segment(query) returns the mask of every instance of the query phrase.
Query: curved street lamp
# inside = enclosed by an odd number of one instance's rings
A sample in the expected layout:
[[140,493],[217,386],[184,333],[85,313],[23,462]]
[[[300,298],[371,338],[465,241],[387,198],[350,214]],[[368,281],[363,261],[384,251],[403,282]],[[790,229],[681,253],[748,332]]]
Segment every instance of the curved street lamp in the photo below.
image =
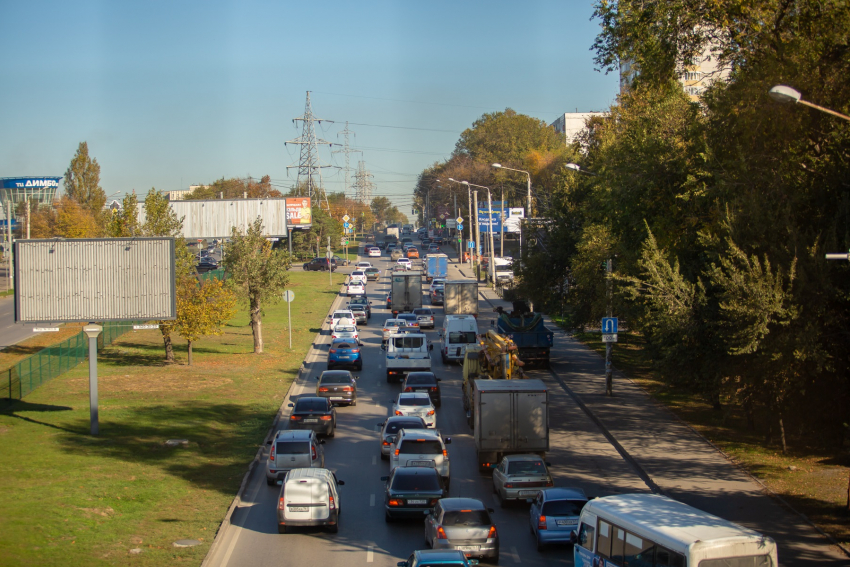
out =
[[800,92],[786,85],[777,85],[770,89],[769,96],[774,100],[781,103],[798,103],[821,111],[834,116],[850,121],[850,116],[845,115],[840,113],[804,100]]
[[493,163],[491,167],[502,169],[519,172],[526,174],[527,178],[527,213],[526,213],[529,218],[532,216],[531,207],[532,203],[531,202],[532,195],[531,190],[531,179],[530,174],[528,171],[511,168],[504,166],[499,163]]

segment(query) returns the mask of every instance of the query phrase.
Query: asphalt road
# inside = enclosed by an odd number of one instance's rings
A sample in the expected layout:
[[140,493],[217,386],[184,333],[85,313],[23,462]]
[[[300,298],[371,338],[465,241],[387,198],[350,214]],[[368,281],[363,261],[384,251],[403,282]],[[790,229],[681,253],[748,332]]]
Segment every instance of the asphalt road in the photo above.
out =
[[[364,365],[358,379],[358,406],[338,408],[338,427],[335,439],[328,439],[325,446],[326,466],[347,484],[339,488],[342,514],[338,535],[308,528],[294,534],[278,535],[275,508],[280,487],[267,487],[264,474],[265,454],[251,476],[245,494],[229,525],[204,564],[219,567],[322,564],[332,566],[371,564],[394,567],[399,560],[406,559],[413,550],[425,548],[423,520],[387,524],[384,520],[382,476],[388,474],[389,464],[379,458],[378,425],[384,420],[401,385],[387,383],[380,342],[381,324],[389,315],[385,303],[388,281],[369,282],[366,292],[373,303],[373,316],[362,330]],[[572,552],[567,546],[538,552],[529,531],[528,506],[522,505],[501,509],[492,491],[492,477],[478,473],[473,441],[460,398],[462,374],[458,365],[443,365],[438,355],[432,354],[433,369],[441,379],[443,405],[437,412],[437,428],[454,440],[448,447],[452,465],[451,496],[477,497],[496,510],[495,517],[501,540],[501,565],[572,565]],[[552,450],[549,455],[556,486],[581,486],[591,495],[601,496],[621,492],[647,491],[647,487],[605,439],[596,427],[563,391],[553,391]],[[314,392],[314,377],[326,368],[328,336],[323,332],[307,359],[307,370],[290,391],[290,398]],[[489,327],[492,312],[482,300],[481,328]],[[385,257],[366,259],[384,269],[390,262]],[[440,327],[443,310],[437,306],[436,328]],[[437,331],[427,330],[430,339],[437,345]],[[347,298],[339,297],[333,306],[344,305]]]
[[40,325],[32,324],[19,324],[15,323],[14,314],[14,300],[13,296],[0,297],[0,348],[4,348],[8,346],[16,344],[21,341],[34,335],[33,328]]

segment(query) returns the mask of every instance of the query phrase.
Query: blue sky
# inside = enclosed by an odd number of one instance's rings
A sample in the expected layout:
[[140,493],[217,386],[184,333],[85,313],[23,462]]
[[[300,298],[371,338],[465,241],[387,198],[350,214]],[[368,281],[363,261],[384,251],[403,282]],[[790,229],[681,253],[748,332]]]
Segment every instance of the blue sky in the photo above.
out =
[[[484,113],[512,108],[550,123],[565,111],[605,110],[617,94],[617,76],[595,72],[590,47],[598,31],[590,1],[497,1],[275,2],[241,1],[48,2],[0,0],[0,155],[0,177],[63,174],[82,140],[101,166],[101,185],[107,194],[179,189],[220,178],[269,175],[282,190],[295,183],[298,147],[283,143],[301,135],[291,120],[303,114],[307,90],[311,90],[314,115],[334,121],[317,127],[319,136],[330,142],[343,142],[337,134],[349,120],[353,147],[364,152],[349,157],[353,168],[361,158],[374,177],[376,195],[387,195],[406,213],[417,175],[428,165],[448,158],[460,133]],[[327,191],[343,190],[344,173],[326,168],[323,176]],[[324,164],[343,166],[344,155],[319,150]]]

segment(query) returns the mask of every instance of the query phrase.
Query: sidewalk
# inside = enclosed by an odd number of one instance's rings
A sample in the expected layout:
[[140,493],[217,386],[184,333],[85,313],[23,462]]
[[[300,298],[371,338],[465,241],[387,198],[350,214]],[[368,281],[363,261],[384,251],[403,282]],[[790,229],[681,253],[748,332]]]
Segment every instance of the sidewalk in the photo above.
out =
[[[778,544],[780,565],[799,567],[825,564],[850,565],[850,559],[798,515],[767,494],[760,485],[695,432],[620,373],[615,373],[614,397],[604,396],[604,358],[565,334],[546,317],[547,327],[556,332],[555,345],[551,353],[552,371],[541,376],[553,389],[565,390],[577,405],[576,411],[584,410],[599,427],[623,458],[650,489],[734,522],[744,525],[773,538]],[[479,327],[482,332],[488,329],[497,316],[493,309],[499,305],[508,310],[513,307],[481,282],[479,289],[480,304]],[[449,266],[449,278],[474,278],[474,272],[465,265],[452,262]]]

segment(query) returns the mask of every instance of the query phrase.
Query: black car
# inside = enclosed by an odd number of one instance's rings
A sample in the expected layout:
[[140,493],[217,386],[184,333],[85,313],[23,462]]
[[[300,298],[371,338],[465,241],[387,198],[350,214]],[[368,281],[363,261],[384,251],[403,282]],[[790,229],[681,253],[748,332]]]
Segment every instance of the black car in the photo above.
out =
[[431,243],[433,243],[437,244],[441,246],[443,243],[443,238],[440,236],[435,236],[432,240],[431,238]]
[[218,264],[215,260],[210,257],[203,257],[196,265],[196,270],[201,273],[217,269],[218,268]]
[[289,407],[293,408],[290,417],[289,429],[303,429],[312,430],[330,437],[334,437],[336,424],[336,411],[330,399],[314,396],[302,396],[294,403],[290,403]]
[[406,377],[402,387],[403,392],[427,392],[433,404],[438,409],[441,405],[441,392],[439,383],[441,379],[437,378],[433,372],[411,372]]
[[438,471],[432,467],[395,467],[388,477],[380,477],[386,482],[385,495],[385,518],[387,522],[391,522],[398,518],[412,518],[422,521],[425,512],[432,511],[434,507],[441,498],[447,495],[443,481]]
[[444,305],[444,294],[443,290],[439,288],[435,288],[430,294],[430,303],[433,305]]
[[355,305],[363,305],[365,308],[367,314],[367,318],[371,318],[371,303],[365,296],[361,296],[352,298],[348,303],[349,308]]
[[336,270],[337,266],[335,261],[331,260],[330,264],[327,258],[322,258],[318,257],[311,260],[303,265],[303,271],[327,271],[329,265],[331,266],[331,270],[334,271]]

